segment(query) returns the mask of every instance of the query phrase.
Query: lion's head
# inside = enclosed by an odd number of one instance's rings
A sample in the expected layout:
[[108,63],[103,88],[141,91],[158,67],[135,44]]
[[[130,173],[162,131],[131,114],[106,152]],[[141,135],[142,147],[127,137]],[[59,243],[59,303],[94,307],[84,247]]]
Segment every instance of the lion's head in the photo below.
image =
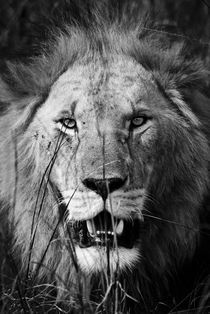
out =
[[98,22],[97,26],[90,26],[89,33],[83,28],[67,27],[66,32],[56,35],[48,50],[28,64],[8,63],[1,80],[1,101],[4,111],[1,118],[1,199],[5,206],[9,223],[13,228],[15,254],[20,257],[22,273],[35,273],[53,280],[64,281],[68,289],[72,285],[68,283],[76,280],[75,273],[79,270],[86,277],[103,273],[135,272],[139,281],[149,277],[149,281],[157,276],[167,283],[167,277],[177,271],[182,262],[193,256],[199,236],[199,220],[209,181],[208,174],[209,145],[203,117],[206,100],[199,91],[204,76],[200,63],[187,60],[182,53],[181,48],[161,48],[159,41],[136,27],[124,28],[120,25],[106,25]]

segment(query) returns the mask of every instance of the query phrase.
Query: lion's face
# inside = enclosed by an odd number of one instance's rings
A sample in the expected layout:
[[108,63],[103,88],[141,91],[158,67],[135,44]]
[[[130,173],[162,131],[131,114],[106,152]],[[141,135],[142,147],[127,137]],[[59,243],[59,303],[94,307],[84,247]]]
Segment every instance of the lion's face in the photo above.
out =
[[107,251],[109,246],[110,264],[114,270],[118,264],[122,268],[132,266],[141,256],[141,238],[140,233],[146,209],[144,205],[149,193],[151,186],[156,179],[153,170],[159,162],[155,158],[158,145],[158,135],[161,131],[161,123],[167,128],[167,124],[175,123],[176,116],[170,117],[169,105],[167,101],[158,89],[150,73],[134,61],[126,57],[117,57],[104,64],[99,61],[84,65],[76,64],[59,77],[52,87],[48,99],[38,111],[36,117],[30,127],[32,134],[36,134],[34,141],[39,144],[41,162],[44,172],[51,159],[56,156],[54,165],[50,175],[51,182],[59,192],[60,200],[67,208],[66,218],[68,222],[72,227],[71,233],[74,240],[79,266],[87,272],[100,270],[107,266]]

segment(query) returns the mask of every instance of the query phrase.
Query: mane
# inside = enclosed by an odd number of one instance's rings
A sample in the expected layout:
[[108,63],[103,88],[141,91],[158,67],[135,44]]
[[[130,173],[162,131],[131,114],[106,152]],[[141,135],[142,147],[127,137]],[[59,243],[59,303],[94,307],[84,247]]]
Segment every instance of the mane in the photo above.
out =
[[[96,58],[100,58],[105,61],[112,54],[122,54],[131,56],[141,64],[148,70],[152,72],[155,77],[165,89],[176,87],[179,91],[191,87],[195,87],[202,90],[207,84],[207,77],[208,73],[204,67],[202,62],[196,59],[189,58],[185,44],[180,42],[171,46],[170,42],[147,16],[142,14],[136,7],[132,8],[124,6],[120,9],[110,2],[107,8],[107,3],[103,3],[99,6],[94,1],[88,10],[89,14],[85,13],[84,7],[77,7],[77,19],[74,19],[71,15],[62,22],[60,26],[48,30],[48,38],[47,43],[42,43],[37,57],[31,57],[22,62],[7,62],[2,69],[2,80],[1,84],[9,84],[8,92],[5,96],[6,100],[12,92],[13,97],[21,98],[37,96],[42,97],[48,94],[51,87],[58,77],[77,61],[87,62]],[[4,102],[4,95],[1,95],[1,101]],[[80,13],[84,14],[83,19]]]
[[[135,298],[139,293],[140,286],[145,286],[145,295],[142,299],[154,296],[158,299],[159,295],[166,293],[169,286],[173,279],[172,272],[177,270],[179,266],[194,255],[199,238],[198,221],[204,210],[208,205],[208,198],[209,174],[203,172],[199,169],[192,169],[188,174],[189,164],[207,165],[210,154],[206,151],[207,143],[210,139],[210,133],[209,129],[210,117],[209,101],[204,90],[206,86],[208,72],[201,60],[190,58],[184,43],[170,43],[148,18],[140,14],[136,7],[117,7],[113,5],[107,6],[105,0],[100,8],[95,3],[90,11],[78,7],[74,10],[82,13],[65,17],[62,26],[48,30],[50,34],[47,43],[43,44],[38,55],[29,58],[23,62],[15,62],[7,61],[2,67],[0,82],[0,158],[1,162],[0,171],[1,179],[0,183],[2,212],[6,212],[10,224],[14,222],[11,209],[18,207],[18,203],[35,203],[30,191],[40,195],[40,201],[45,193],[47,197],[43,207],[53,208],[51,218],[47,210],[43,210],[43,219],[49,220],[52,225],[58,225],[62,219],[57,216],[55,206],[57,201],[50,186],[45,189],[41,188],[41,177],[36,149],[31,143],[30,136],[25,132],[33,119],[37,111],[46,100],[53,85],[63,72],[77,63],[85,64],[99,59],[104,63],[115,55],[123,55],[131,57],[149,71],[163,94],[171,103],[175,112],[188,105],[190,109],[181,112],[185,119],[195,127],[195,136],[199,141],[196,146],[192,142],[187,157],[183,157],[183,182],[187,176],[193,182],[185,192],[183,198],[176,198],[175,203],[183,202],[193,206],[185,216],[183,224],[189,221],[193,232],[189,236],[190,230],[183,229],[180,233],[180,225],[168,225],[163,222],[155,222],[163,225],[163,231],[171,238],[176,237],[174,260],[166,254],[168,242],[160,244],[157,238],[155,244],[151,248],[148,242],[145,251],[145,259],[140,269],[135,269],[134,274],[128,269],[125,276],[127,283],[124,288]],[[67,272],[69,261],[72,256],[67,250],[58,254],[63,242],[53,242],[49,248],[48,243],[52,240],[47,235],[44,241],[42,235],[37,232],[37,241],[41,241],[40,250],[48,249],[45,258],[46,268],[52,267],[51,278],[47,278],[46,270],[40,270],[40,281],[51,281],[60,276],[59,281],[64,291],[66,282],[73,282],[75,289],[80,289],[80,280],[74,282],[79,269],[73,264],[72,270]],[[25,244],[27,235],[23,234],[14,236],[12,243],[16,256],[21,256],[18,262],[22,265],[27,264],[29,246]],[[21,186],[28,186],[28,193],[17,200],[17,180]],[[173,180],[170,175],[170,169],[166,170],[167,175],[163,184],[158,187],[159,193],[167,189],[168,181]],[[98,286],[98,278],[87,283],[86,290],[91,286],[93,291],[103,284],[103,279]],[[23,183],[17,176],[16,171],[17,166],[23,168],[25,175]],[[26,214],[26,209],[19,208],[14,227],[20,222],[22,215]],[[179,245],[186,236],[193,240],[183,244],[186,248],[186,252],[179,251]],[[159,257],[155,266],[151,263],[148,257],[155,254]],[[165,130],[173,143],[177,140],[173,131]],[[61,226],[53,233],[59,238],[60,232],[67,236]],[[194,208],[198,208],[198,217],[189,217]],[[182,222],[183,212],[177,211],[177,220]],[[159,205],[166,209],[166,199]],[[138,305],[134,302],[134,311],[138,312]],[[162,269],[168,268],[163,278]],[[17,159],[17,151],[21,151],[21,156]],[[32,225],[26,217],[25,224]],[[147,278],[154,278],[153,284]],[[161,244],[163,248],[162,252],[158,249]],[[183,151],[188,149],[179,145]],[[193,163],[190,159],[194,153]],[[37,208],[42,205],[36,203]],[[175,193],[179,194],[178,187]],[[169,219],[171,214],[167,212]],[[181,183],[177,181],[174,185]]]

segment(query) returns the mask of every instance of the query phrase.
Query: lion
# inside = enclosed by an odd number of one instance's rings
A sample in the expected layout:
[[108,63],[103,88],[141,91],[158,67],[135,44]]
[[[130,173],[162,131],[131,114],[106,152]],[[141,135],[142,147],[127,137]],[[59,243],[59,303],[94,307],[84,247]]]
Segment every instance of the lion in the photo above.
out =
[[[187,281],[178,282],[186,270],[190,268],[201,245],[202,225],[208,215],[209,175],[209,100],[204,92],[207,78],[202,62],[185,54],[184,45],[167,45],[158,32],[148,31],[149,27],[137,13],[134,21],[129,12],[115,19],[99,9],[87,20],[65,24],[63,30],[55,29],[48,42],[38,55],[23,62],[6,62],[1,72],[0,89],[1,116],[0,121],[1,134],[0,139],[0,194],[3,228],[9,245],[4,258],[16,267],[15,277],[26,306],[31,306],[30,299],[25,298],[29,286],[55,287],[55,303],[76,311],[116,313],[139,313],[158,312],[157,306],[164,303],[168,311],[173,308],[175,295],[178,301],[184,298],[180,288],[187,296]],[[188,273],[189,282],[193,281],[193,273]]]

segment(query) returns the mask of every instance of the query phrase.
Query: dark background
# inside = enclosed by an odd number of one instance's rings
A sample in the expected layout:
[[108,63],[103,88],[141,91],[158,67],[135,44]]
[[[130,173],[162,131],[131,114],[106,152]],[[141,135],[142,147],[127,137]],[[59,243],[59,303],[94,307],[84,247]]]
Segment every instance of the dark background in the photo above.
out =
[[[56,15],[59,10],[68,8],[68,4],[72,1],[64,0],[0,0],[0,48],[1,52],[5,51],[10,51],[24,46],[31,45],[32,40],[31,35],[31,29],[39,32],[39,29],[45,18],[50,18]],[[191,37],[192,41],[203,43],[203,49],[206,50],[206,46],[210,46],[210,0],[131,0],[130,3],[134,2],[139,3],[142,7],[144,9],[155,15],[160,22],[168,26],[171,31],[177,30],[178,33]],[[83,4],[88,3],[88,0],[76,0]]]
[[[72,10],[72,0],[0,0],[0,57],[7,58],[22,55],[29,55],[33,53],[35,45],[44,34],[44,25],[57,16],[60,11],[67,12]],[[132,5],[133,3],[141,6],[143,11],[148,11],[155,20],[160,24],[164,26],[164,31],[172,34],[174,40],[186,39],[193,47],[193,54],[197,57],[201,57],[205,63],[207,68],[210,69],[210,0],[123,0],[119,0],[120,3],[127,2]],[[78,3],[82,4],[83,7],[95,0],[74,0]],[[109,0],[96,0],[98,4],[101,1],[105,2]]]

